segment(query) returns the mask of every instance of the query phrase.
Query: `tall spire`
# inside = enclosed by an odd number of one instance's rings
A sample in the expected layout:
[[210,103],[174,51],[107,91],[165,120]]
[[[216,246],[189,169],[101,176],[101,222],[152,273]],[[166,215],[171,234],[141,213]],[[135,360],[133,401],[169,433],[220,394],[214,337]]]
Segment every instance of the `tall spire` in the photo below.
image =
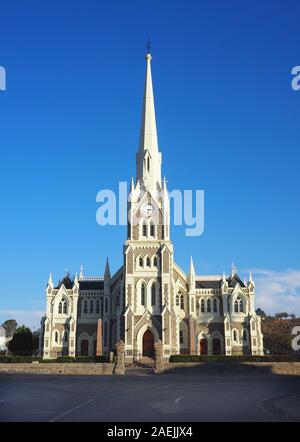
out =
[[152,80],[151,65],[152,55],[148,52],[146,55],[146,72],[144,96],[143,103],[140,136],[139,150],[137,156],[137,180],[140,180],[140,183],[144,183],[147,188],[154,190],[157,182],[161,188],[161,154],[159,154],[154,101]]
[[109,261],[108,257],[107,257],[105,269],[104,278],[105,279],[109,280],[110,278],[110,272]]

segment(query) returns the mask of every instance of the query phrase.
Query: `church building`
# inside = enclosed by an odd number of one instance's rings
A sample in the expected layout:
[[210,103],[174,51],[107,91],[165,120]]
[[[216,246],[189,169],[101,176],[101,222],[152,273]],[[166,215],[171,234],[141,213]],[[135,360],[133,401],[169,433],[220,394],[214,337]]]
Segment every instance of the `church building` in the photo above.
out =
[[157,133],[151,70],[151,54],[146,54],[146,75],[139,148],[136,157],[136,180],[131,183],[128,211],[127,239],[123,247],[123,266],[111,276],[108,259],[103,277],[86,277],[82,269],[73,281],[67,274],[56,286],[50,276],[46,289],[47,309],[43,327],[43,357],[47,359],[62,356],[92,356],[97,354],[97,337],[101,336],[101,352],[108,354],[114,350],[117,342],[122,339],[125,344],[125,356],[128,363],[142,356],[154,358],[154,343],[160,340],[163,345],[163,354],[166,361],[173,354],[229,355],[263,355],[263,340],[260,317],[255,313],[255,284],[250,272],[249,282],[240,280],[234,265],[230,274],[210,275],[197,275],[191,257],[188,275],[175,263],[170,228],[170,207],[166,181],[161,176],[162,155],[159,150]]

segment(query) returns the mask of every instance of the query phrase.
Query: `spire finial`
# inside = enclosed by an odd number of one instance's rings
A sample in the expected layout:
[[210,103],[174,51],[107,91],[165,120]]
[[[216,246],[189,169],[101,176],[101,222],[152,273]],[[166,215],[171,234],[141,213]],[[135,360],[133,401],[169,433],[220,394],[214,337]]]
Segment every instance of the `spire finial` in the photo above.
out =
[[237,268],[233,262],[232,263],[232,278],[236,273],[237,275]]
[[148,38],[146,46],[147,52],[147,54],[150,54],[151,46],[150,34],[149,36],[148,34]]
[[81,263],[80,270],[80,274],[79,278],[82,279],[83,279],[84,275],[83,277],[83,269],[84,271],[83,266]]

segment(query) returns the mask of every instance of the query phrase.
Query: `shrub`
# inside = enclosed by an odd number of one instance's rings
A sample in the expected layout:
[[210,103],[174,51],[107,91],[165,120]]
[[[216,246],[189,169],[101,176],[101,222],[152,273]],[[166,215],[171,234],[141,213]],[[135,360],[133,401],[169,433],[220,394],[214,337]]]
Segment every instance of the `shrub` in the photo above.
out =
[[0,363],[31,363],[36,361],[42,363],[75,363],[73,362],[82,363],[103,363],[107,362],[107,357],[103,355],[101,356],[79,356],[75,358],[68,356],[63,356],[56,359],[43,359],[39,357],[29,356],[17,356],[13,355],[13,356],[0,355]]
[[76,358],[76,362],[85,363],[102,363],[107,362],[107,357],[104,355],[100,355],[102,356],[77,356]]
[[227,363],[234,362],[285,362],[300,361],[300,356],[292,354],[287,355],[268,355],[260,356],[256,355],[250,356],[243,355],[237,356],[213,355],[212,356],[204,355],[188,355],[183,354],[179,355],[170,355],[170,362],[187,362],[229,362]]
[[35,361],[41,361],[41,358],[37,357],[27,356],[10,356],[12,355],[6,356],[0,355],[0,363],[31,363]]

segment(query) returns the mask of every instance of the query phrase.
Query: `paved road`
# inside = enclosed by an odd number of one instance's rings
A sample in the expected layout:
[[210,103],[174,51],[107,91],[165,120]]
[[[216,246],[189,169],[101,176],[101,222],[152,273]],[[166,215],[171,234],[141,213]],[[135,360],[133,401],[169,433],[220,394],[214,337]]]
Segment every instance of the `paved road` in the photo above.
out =
[[101,377],[0,375],[0,421],[109,421],[145,422],[238,421],[244,420],[251,421],[300,421],[300,377],[278,376],[251,376],[225,375],[166,374],[158,376],[105,376]]

